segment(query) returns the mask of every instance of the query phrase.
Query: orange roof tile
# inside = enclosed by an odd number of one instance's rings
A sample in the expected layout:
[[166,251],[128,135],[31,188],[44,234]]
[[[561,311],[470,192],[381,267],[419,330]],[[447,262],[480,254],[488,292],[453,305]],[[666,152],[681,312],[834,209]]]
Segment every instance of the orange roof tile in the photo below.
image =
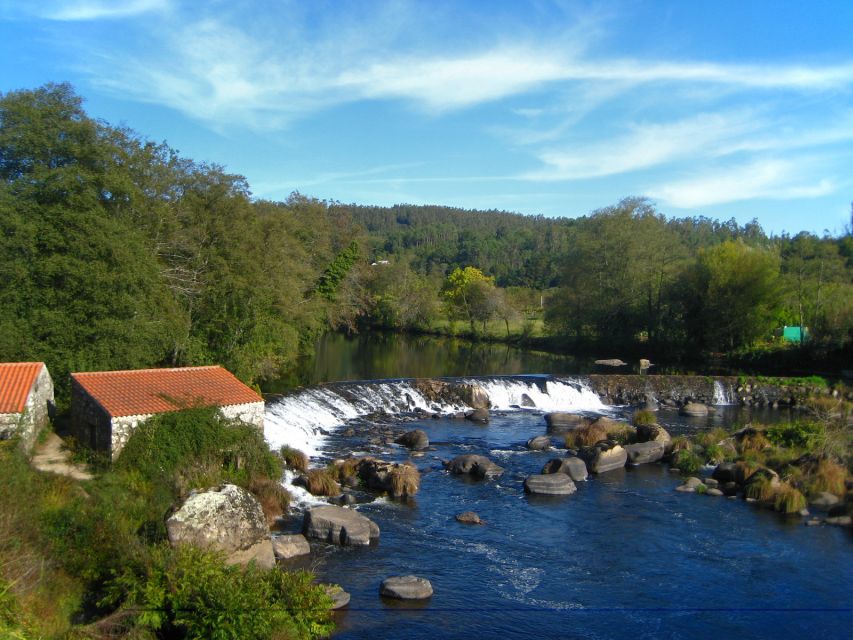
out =
[[76,373],[71,374],[72,378],[113,417],[154,414],[173,411],[190,406],[225,406],[259,402],[263,399],[254,391],[241,382],[231,373],[219,366]]
[[43,362],[27,363],[0,363],[0,413],[19,413],[24,410],[27,398],[36,379],[44,366]]

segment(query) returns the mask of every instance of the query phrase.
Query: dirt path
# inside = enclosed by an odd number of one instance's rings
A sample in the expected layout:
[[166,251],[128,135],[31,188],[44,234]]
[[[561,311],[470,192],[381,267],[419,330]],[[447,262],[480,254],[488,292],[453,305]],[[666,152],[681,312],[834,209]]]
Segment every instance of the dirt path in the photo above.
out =
[[31,463],[33,467],[41,471],[67,476],[77,480],[90,480],[93,476],[86,470],[85,466],[72,463],[70,459],[70,454],[63,446],[63,442],[56,434],[51,432],[43,443],[37,445]]

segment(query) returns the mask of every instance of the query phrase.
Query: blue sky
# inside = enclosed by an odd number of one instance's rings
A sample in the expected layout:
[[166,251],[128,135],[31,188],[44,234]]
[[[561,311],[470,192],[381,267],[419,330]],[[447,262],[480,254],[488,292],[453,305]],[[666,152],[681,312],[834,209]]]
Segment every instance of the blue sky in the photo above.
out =
[[668,216],[702,215],[745,222],[756,217],[768,232],[843,232],[853,196],[853,1],[700,0],[594,2],[500,1],[453,2],[305,1],[53,0],[0,2],[0,91],[35,87],[49,81],[70,81],[86,99],[90,114],[168,143],[192,159],[215,162],[247,177],[257,198],[283,199],[294,190],[321,198],[366,204],[427,203],[577,217],[631,195],[647,196]]

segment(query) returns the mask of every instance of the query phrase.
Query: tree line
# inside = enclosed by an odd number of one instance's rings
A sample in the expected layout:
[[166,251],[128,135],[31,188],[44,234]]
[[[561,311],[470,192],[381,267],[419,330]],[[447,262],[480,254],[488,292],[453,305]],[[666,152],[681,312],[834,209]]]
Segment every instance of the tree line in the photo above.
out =
[[808,326],[812,345],[826,351],[849,352],[853,338],[853,223],[842,236],[767,235],[756,221],[743,225],[700,217],[667,219],[646,199],[629,198],[580,218],[555,218],[434,206],[367,207],[319,200],[294,193],[284,203],[253,199],[247,181],[215,164],[190,160],[167,145],[87,116],[80,96],[66,83],[0,95],[0,359],[46,361],[62,386],[68,371],[220,363],[251,383],[280,375],[326,330],[366,331],[376,328],[445,332],[517,339],[544,337],[570,348],[585,344],[640,345],[650,353],[732,352],[772,338],[774,330],[785,325]]

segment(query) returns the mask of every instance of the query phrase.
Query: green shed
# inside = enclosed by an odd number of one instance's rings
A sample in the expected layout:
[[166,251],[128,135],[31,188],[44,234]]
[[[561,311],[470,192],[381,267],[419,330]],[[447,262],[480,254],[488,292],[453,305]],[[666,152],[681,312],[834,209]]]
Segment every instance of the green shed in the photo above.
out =
[[802,328],[799,326],[784,326],[782,330],[782,340],[789,342],[799,342],[807,340],[809,336],[807,328]]

